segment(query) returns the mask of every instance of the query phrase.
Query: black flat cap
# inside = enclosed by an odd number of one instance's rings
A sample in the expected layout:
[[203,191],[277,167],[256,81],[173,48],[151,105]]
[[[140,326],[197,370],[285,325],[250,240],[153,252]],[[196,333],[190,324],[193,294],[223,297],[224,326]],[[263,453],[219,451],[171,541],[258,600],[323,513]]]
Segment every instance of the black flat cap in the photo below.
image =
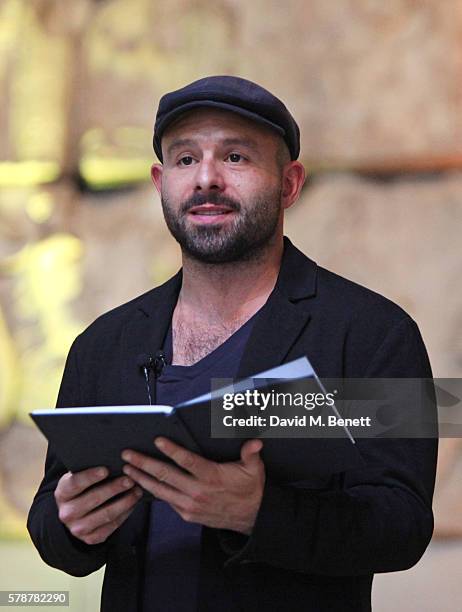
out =
[[300,132],[297,124],[283,102],[267,90],[255,83],[242,78],[231,76],[213,76],[200,79],[182,88],[166,94],[160,100],[155,122],[153,143],[155,153],[162,162],[161,138],[168,126],[182,114],[195,108],[202,107],[209,107],[227,110],[241,115],[268,127],[280,134],[286,143],[292,160],[297,159],[300,151]]

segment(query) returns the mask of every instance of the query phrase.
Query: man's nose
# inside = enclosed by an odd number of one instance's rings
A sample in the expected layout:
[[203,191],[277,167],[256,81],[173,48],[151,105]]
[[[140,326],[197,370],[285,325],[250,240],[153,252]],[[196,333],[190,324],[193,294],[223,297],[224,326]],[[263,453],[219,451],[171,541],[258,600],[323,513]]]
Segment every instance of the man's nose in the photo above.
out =
[[195,191],[222,190],[224,189],[224,176],[219,161],[213,158],[208,158],[204,157],[197,165]]

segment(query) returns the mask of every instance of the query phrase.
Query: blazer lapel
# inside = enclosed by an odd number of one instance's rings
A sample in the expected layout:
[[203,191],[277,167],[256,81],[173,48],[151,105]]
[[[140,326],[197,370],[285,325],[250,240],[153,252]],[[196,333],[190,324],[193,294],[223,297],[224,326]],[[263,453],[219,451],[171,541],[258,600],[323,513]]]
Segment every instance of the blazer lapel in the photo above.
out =
[[280,271],[276,285],[256,321],[239,366],[238,378],[243,378],[281,364],[287,356],[311,319],[311,299],[316,293],[316,275],[317,265],[292,245],[288,239],[284,237],[284,251]]
[[256,322],[241,360],[237,378],[244,378],[281,364],[308,323],[311,317],[308,311],[291,302],[283,295],[275,289]]
[[123,329],[121,342],[123,367],[122,376],[122,392],[125,403],[129,405],[146,404],[148,400],[144,378],[139,366],[139,359],[140,355],[154,356],[157,350],[161,349],[170,323],[177,300],[182,280],[182,274],[181,269],[177,274],[164,284],[146,294],[138,302],[132,316]]

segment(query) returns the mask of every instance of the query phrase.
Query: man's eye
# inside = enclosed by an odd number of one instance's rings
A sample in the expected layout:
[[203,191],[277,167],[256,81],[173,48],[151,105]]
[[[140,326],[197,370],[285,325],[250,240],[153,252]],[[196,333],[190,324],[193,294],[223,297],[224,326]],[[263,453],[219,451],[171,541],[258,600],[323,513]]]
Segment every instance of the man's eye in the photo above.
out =
[[244,159],[242,155],[235,153],[231,153],[228,157],[229,161],[233,163],[237,163],[241,161]]
[[184,166],[188,166],[192,164],[193,162],[194,161],[192,156],[184,156],[179,160],[179,164]]

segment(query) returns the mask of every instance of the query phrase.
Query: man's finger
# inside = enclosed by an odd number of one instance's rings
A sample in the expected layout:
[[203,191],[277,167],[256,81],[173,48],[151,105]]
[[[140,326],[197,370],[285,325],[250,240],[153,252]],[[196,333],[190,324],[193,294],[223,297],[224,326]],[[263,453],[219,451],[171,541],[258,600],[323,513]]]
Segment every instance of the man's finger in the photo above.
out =
[[255,465],[261,460],[259,454],[263,446],[262,440],[255,439],[246,441],[241,448],[241,460],[246,466]]
[[133,510],[134,506],[128,510],[124,513],[119,515],[114,521],[96,529],[92,532],[81,537],[80,539],[87,544],[91,545],[98,544],[103,542],[129,517]]
[[104,467],[96,467],[74,473],[68,472],[61,477],[55,491],[55,497],[57,501],[67,501],[77,496],[91,486],[105,479],[108,475],[108,470]]
[[152,494],[156,498],[177,505],[183,505],[189,501],[190,497],[182,492],[165,483],[157,481],[157,480],[144,472],[132,466],[124,466],[124,472],[127,468],[131,478],[144,489]]
[[65,523],[81,518],[116,495],[128,490],[134,485],[134,481],[125,476],[97,486],[86,492],[81,493],[78,497],[59,503],[59,515],[61,520]]
[[181,491],[190,494],[194,492],[197,486],[195,478],[174,466],[137,452],[131,450],[127,450],[122,453],[122,458],[130,463],[124,467],[124,473],[130,476],[130,466],[133,466],[146,473],[154,477],[160,482],[164,482]]
[[124,514],[132,508],[142,496],[142,491],[137,487],[119,499],[111,503],[106,504],[105,506],[94,511],[80,519],[72,523],[69,529],[73,535],[81,539],[99,528],[117,522],[120,516]]
[[155,438],[155,446],[163,453],[174,461],[179,466],[191,474],[199,478],[203,478],[210,472],[211,466],[211,462],[197,454],[184,448],[165,438]]

